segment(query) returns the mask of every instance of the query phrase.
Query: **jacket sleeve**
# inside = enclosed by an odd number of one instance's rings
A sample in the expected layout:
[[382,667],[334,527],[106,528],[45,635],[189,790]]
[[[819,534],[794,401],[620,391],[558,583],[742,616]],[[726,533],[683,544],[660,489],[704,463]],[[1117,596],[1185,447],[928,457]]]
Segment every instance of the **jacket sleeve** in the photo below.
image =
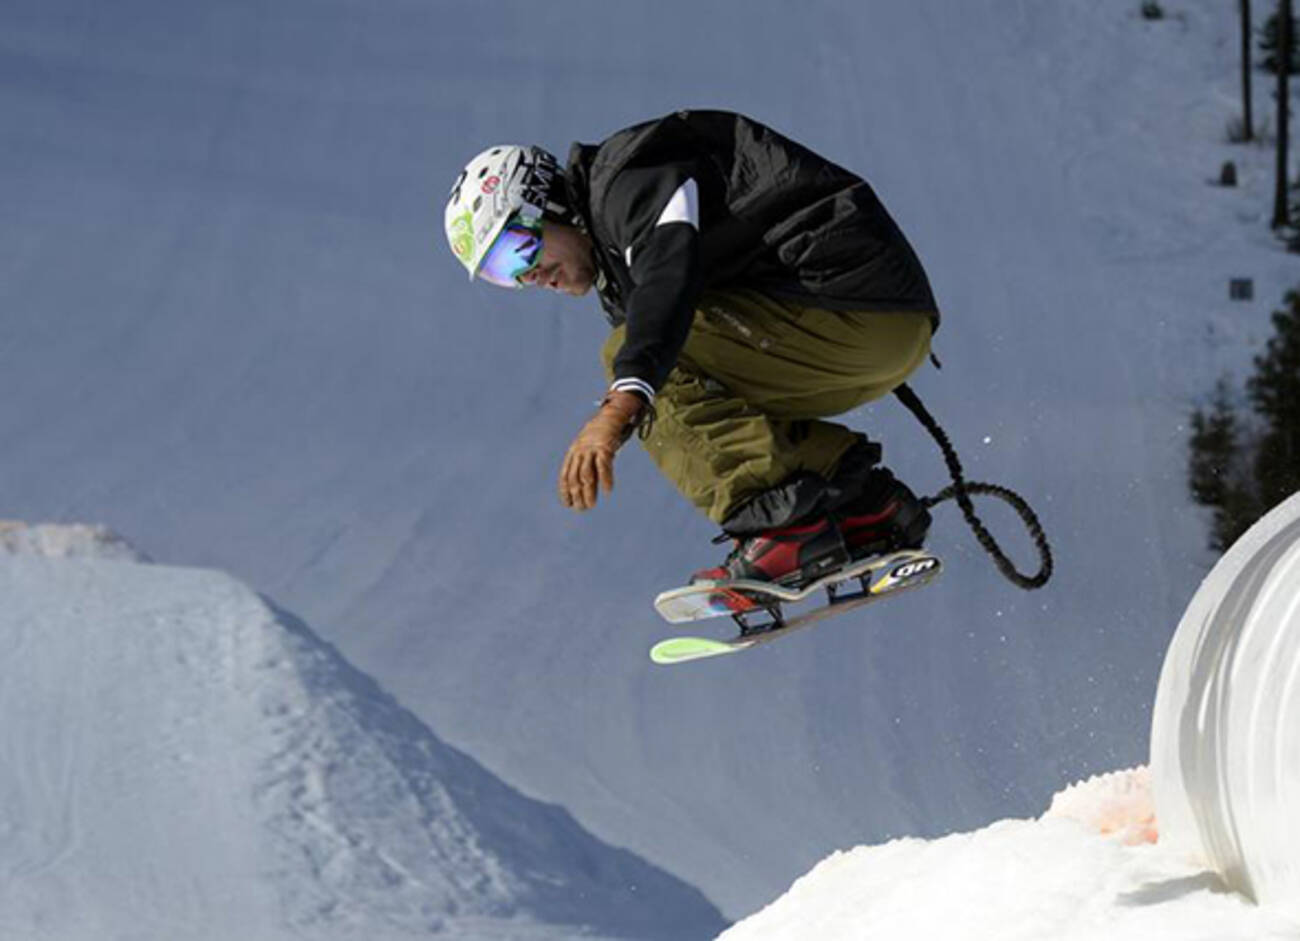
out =
[[606,206],[609,229],[617,238],[634,285],[626,302],[626,339],[614,361],[614,389],[637,392],[651,402],[676,362],[690,330],[702,280],[699,261],[700,215],[699,178],[687,164],[626,170],[613,182]]

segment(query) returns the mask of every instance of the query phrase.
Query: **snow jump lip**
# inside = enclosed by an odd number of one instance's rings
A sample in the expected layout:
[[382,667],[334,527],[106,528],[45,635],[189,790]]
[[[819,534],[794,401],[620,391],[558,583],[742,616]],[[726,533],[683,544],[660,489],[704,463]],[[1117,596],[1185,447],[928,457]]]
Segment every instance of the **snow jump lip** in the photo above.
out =
[[1158,686],[1152,726],[1151,774],[1161,841],[1198,858],[1221,875],[1227,885],[1262,904],[1300,911],[1300,704],[1300,492],[1270,512],[1235,543],[1210,572],[1188,606],[1167,651]]

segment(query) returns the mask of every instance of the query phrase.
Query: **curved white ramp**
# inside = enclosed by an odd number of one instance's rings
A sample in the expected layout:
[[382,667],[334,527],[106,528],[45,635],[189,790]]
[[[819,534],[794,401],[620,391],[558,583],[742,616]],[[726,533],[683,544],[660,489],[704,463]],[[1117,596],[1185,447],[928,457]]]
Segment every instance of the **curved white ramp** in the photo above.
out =
[[1262,903],[1300,910],[1300,497],[1298,493],[1271,512],[1235,543],[1206,578],[1181,619],[1162,668],[1153,717],[1151,772],[1161,840],[1200,858],[1232,887]]

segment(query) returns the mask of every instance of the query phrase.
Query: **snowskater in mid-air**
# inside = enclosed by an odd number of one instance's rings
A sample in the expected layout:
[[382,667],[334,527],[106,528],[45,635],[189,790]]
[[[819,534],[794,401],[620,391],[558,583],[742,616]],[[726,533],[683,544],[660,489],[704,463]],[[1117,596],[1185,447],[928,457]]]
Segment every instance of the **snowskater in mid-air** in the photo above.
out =
[[574,144],[562,169],[555,157],[536,146],[497,146],[477,155],[461,173],[446,208],[445,225],[452,250],[471,276],[504,287],[535,286],[580,296],[594,289],[613,328],[602,354],[610,383],[599,410],[578,433],[563,460],[558,484],[561,503],[581,512],[596,506],[600,492],[612,490],[614,455],[635,432],[663,474],[735,542],[725,563],[695,572],[692,581],[750,579],[798,587],[864,557],[923,545],[931,515],[912,491],[881,464],[881,447],[860,433],[826,419],[891,393],[926,360],[940,315],[925,272],[913,249],[866,181],[750,118],[721,111],[682,111],[616,133],[599,145]]

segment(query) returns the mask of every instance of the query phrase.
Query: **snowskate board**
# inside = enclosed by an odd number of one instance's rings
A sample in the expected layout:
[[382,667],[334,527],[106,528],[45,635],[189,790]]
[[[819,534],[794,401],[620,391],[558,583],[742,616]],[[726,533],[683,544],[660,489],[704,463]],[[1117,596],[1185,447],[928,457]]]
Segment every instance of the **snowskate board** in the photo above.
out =
[[[651,648],[651,660],[662,665],[738,652],[782,637],[825,619],[932,581],[942,571],[942,560],[925,550],[901,550],[891,553],[858,560],[803,587],[793,588],[768,582],[745,580],[706,581],[663,592],[655,600],[655,608],[670,623],[682,623],[730,615],[740,632],[728,641],[688,636],[665,639]],[[790,616],[783,606],[803,602],[823,591],[827,601],[821,606]]]

